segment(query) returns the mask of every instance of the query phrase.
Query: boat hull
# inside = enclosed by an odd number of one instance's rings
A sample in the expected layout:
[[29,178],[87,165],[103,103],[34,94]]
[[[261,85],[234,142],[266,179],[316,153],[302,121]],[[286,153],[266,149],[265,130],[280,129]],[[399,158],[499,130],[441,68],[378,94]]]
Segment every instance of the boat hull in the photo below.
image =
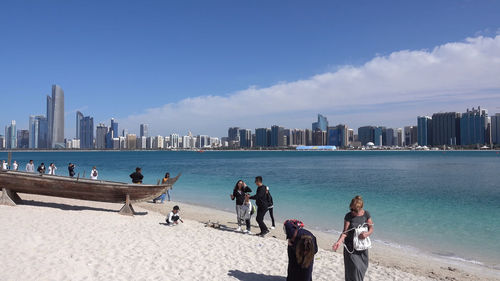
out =
[[17,193],[24,193],[67,198],[94,201],[116,203],[124,203],[128,194],[131,203],[144,201],[153,199],[162,194],[167,189],[173,185],[153,185],[131,184],[107,181],[73,178],[53,175],[29,173],[17,171],[3,170],[0,173],[0,190],[4,188]]

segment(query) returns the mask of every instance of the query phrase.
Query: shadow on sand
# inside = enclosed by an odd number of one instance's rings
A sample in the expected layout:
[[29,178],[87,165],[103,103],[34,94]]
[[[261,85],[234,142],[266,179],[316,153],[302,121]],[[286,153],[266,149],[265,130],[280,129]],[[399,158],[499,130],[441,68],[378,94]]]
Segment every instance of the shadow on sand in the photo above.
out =
[[239,280],[244,281],[285,281],[287,277],[279,276],[267,275],[248,272],[243,272],[239,270],[231,270],[228,272],[228,276],[231,276]]
[[[67,205],[69,204],[60,203],[44,202],[29,200],[22,200],[22,204],[25,205],[40,207],[56,208],[58,209],[72,211],[83,211],[88,210],[93,211],[108,212],[117,213],[120,211],[116,210],[115,210],[100,208],[85,206]],[[149,213],[147,212],[135,212],[134,215],[137,215],[141,216],[146,215]]]

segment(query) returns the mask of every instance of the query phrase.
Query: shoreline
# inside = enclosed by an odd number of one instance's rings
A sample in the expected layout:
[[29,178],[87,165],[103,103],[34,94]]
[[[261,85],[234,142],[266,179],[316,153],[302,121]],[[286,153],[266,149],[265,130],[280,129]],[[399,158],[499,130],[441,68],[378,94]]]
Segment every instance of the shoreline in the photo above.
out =
[[[370,265],[378,265],[396,269],[423,277],[441,280],[476,280],[481,281],[500,280],[500,270],[484,265],[479,262],[476,263],[467,261],[457,257],[458,259],[442,257],[425,252],[417,248],[401,245],[392,244],[372,239],[373,247],[370,251]],[[183,217],[203,223],[210,222],[218,222],[229,227],[236,228],[236,215],[226,210],[217,209],[217,208],[178,201],[166,201],[166,204],[153,203],[149,202],[142,202],[137,205],[143,208],[166,215],[172,206],[176,205],[180,205]],[[330,233],[312,228],[308,228],[306,223],[306,228],[315,234],[319,248],[337,255],[342,256],[342,251],[333,252],[330,247],[338,238],[337,234]],[[268,236],[285,241],[286,239],[282,229],[282,222],[276,221],[276,228],[269,233]],[[252,232],[258,232],[258,226],[253,215],[252,220]],[[267,213],[265,222],[268,227],[272,224]]]
[[58,149],[54,150],[44,149],[39,150],[37,149],[30,149],[0,150],[0,153],[6,153],[10,152],[14,153],[19,152],[23,153],[34,152],[107,152],[500,152],[500,148],[488,149],[450,149],[445,150],[441,149],[435,150],[402,149],[347,149],[325,150],[307,150],[285,149],[265,149],[261,150],[257,149],[216,149],[207,148],[203,149],[156,149],[132,149],[130,150],[126,149],[120,150],[106,149],[102,150],[98,149]]

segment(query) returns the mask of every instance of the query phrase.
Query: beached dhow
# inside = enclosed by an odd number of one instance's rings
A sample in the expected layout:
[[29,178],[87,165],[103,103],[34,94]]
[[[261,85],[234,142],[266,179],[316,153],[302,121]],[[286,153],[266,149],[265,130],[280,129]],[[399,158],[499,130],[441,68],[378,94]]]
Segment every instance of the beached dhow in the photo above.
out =
[[141,184],[130,184],[117,182],[66,177],[53,175],[30,173],[18,171],[6,170],[0,170],[0,187],[2,190],[2,195],[0,198],[0,204],[14,206],[22,201],[17,193],[24,193],[68,198],[84,200],[117,203],[126,203],[118,213],[128,215],[134,215],[132,203],[140,202],[153,199],[170,189],[178,179],[181,174],[169,179],[165,184],[151,185]]

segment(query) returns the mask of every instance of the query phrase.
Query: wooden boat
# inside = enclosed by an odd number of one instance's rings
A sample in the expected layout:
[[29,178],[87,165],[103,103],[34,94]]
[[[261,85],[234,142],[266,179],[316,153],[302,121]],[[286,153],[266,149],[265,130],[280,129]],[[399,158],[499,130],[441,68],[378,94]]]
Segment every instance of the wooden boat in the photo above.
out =
[[8,170],[0,170],[0,188],[2,188],[2,195],[0,199],[0,204],[14,206],[22,201],[17,193],[24,193],[68,198],[93,201],[116,203],[125,203],[119,213],[126,215],[133,215],[134,211],[131,203],[140,202],[153,199],[172,188],[173,184],[177,181],[181,174],[169,179],[166,184],[160,184],[156,185],[134,184],[79,178],[72,178],[68,177]]

